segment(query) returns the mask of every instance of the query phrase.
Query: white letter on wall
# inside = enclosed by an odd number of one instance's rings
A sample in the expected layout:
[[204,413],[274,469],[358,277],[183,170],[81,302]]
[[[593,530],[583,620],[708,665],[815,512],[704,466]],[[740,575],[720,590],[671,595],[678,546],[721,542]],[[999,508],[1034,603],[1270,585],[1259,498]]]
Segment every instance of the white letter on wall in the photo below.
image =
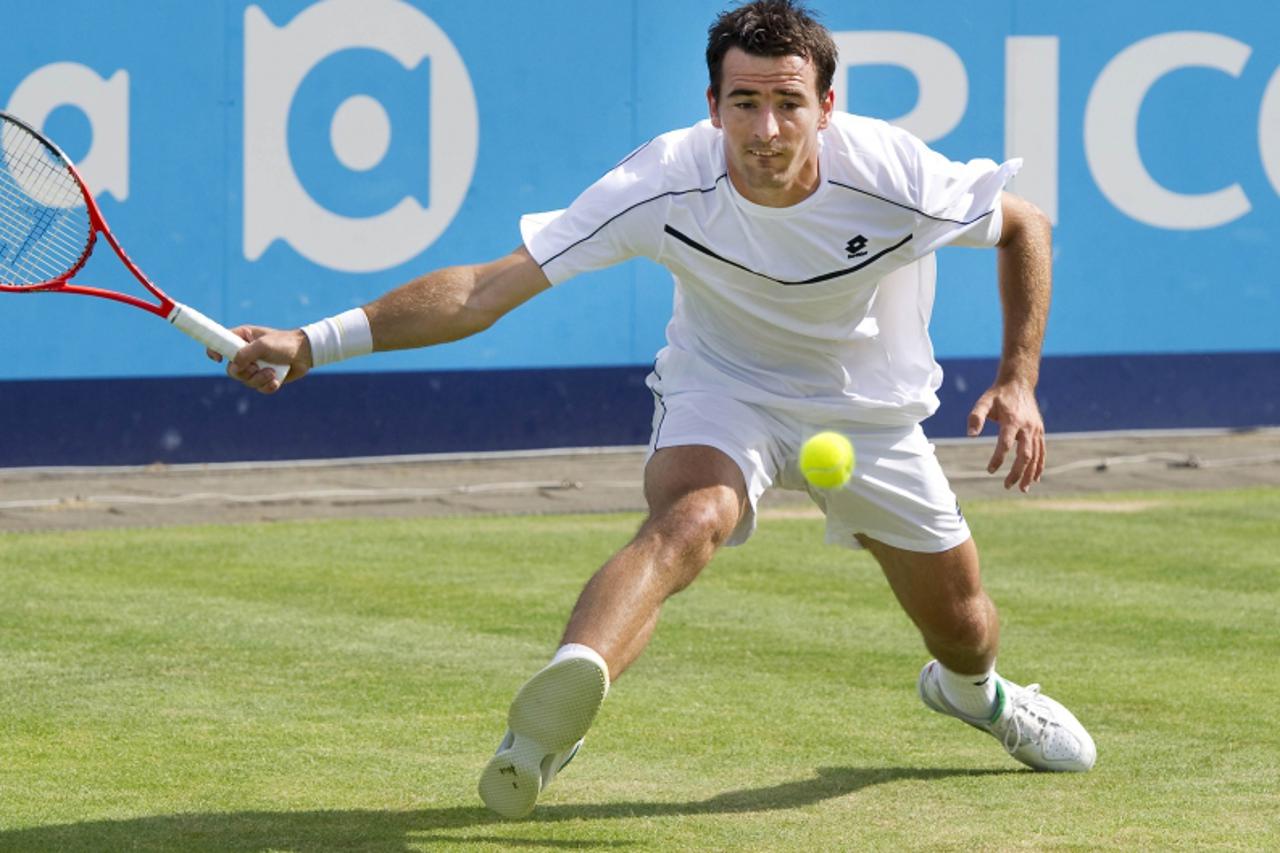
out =
[[1280,69],[1276,70],[1269,82],[1261,102],[1259,118],[1258,138],[1261,157],[1266,174],[1273,188],[1280,194]]
[[886,31],[853,31],[831,33],[840,55],[833,84],[836,110],[848,110],[847,69],[857,65],[891,65],[904,68],[916,78],[919,94],[916,106],[905,115],[892,119],[891,123],[912,133],[927,142],[944,137],[958,125],[967,107],[968,82],[965,66],[953,49],[939,40],[915,33]]
[[80,109],[88,118],[92,131],[91,149],[76,165],[86,183],[96,195],[109,193],[120,202],[126,200],[129,192],[129,76],[124,70],[117,71],[110,79],[104,79],[91,69],[78,63],[60,62],[44,66],[31,73],[13,90],[7,110],[40,130],[54,109],[68,105]]
[[[342,272],[374,272],[400,265],[425,250],[442,234],[461,206],[470,185],[478,153],[478,111],[470,78],[462,59],[445,33],[421,11],[398,0],[323,0],[306,9],[285,26],[277,28],[256,5],[245,10],[245,74],[244,253],[249,260],[257,260],[274,240],[282,239],[313,262]],[[423,93],[423,108],[431,111],[429,206],[425,209],[408,195],[382,214],[360,218],[339,215],[315,202],[303,187],[294,170],[288,150],[288,117],[294,96],[310,71],[331,54],[356,47],[382,51],[410,70],[429,57],[432,61],[429,93]],[[337,156],[348,168],[361,169],[386,146],[384,113],[369,98],[347,100],[335,115],[331,133]],[[365,140],[358,138],[360,117],[373,118]]]
[[1204,195],[1176,193],[1158,184],[1144,167],[1138,143],[1137,126],[1142,103],[1153,85],[1170,72],[1185,67],[1208,67],[1238,77],[1252,50],[1247,45],[1228,37],[1208,32],[1178,32],[1149,37],[1132,45],[1113,58],[1099,76],[1087,101],[1084,128],[1086,158],[1101,192],[1121,211],[1144,224],[1175,230],[1195,230],[1216,227],[1240,218],[1252,208],[1238,183]]
[[1009,189],[1039,206],[1055,225],[1058,221],[1059,85],[1059,38],[1017,36],[1008,38],[1006,45],[1005,159],[1020,157],[1025,159],[1024,168],[1010,181]]

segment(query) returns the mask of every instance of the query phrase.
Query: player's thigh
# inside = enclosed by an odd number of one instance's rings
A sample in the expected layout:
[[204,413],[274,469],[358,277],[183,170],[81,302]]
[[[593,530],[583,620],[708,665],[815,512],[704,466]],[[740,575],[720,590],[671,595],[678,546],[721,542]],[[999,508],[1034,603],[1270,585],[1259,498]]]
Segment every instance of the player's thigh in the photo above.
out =
[[750,504],[744,475],[736,462],[721,450],[703,445],[680,445],[654,451],[645,467],[644,487],[651,518],[657,519],[674,514],[681,526],[707,528],[718,542],[727,539],[736,528]]
[[652,510],[669,506],[673,500],[710,482],[729,487],[738,503],[739,514],[736,526],[725,545],[737,545],[747,541],[755,526],[757,502],[776,478],[779,455],[778,443],[779,425],[771,415],[757,407],[712,392],[683,392],[677,394],[655,395],[655,413],[650,445],[650,459],[646,469],[646,495]]
[[671,504],[688,495],[708,492],[728,495],[739,511],[747,502],[747,487],[743,472],[733,458],[717,448],[703,445],[680,445],[657,450],[650,457],[645,467],[644,486],[646,499],[651,508],[660,508]]

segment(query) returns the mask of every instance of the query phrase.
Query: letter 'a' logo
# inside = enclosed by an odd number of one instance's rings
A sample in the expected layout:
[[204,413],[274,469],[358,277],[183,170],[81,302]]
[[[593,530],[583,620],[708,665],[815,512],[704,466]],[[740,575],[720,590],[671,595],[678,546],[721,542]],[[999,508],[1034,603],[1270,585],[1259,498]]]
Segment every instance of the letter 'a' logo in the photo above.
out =
[[82,156],[69,147],[75,143],[59,140],[69,155],[77,160],[77,168],[96,196],[109,194],[119,201],[126,201],[129,195],[129,129],[130,117],[128,73],[121,69],[105,80],[88,66],[70,62],[55,62],[33,70],[13,91],[6,109],[49,133],[56,133],[44,125],[51,114],[64,107],[78,109],[88,119],[92,144]]
[[[346,272],[376,272],[404,264],[425,250],[443,233],[461,207],[473,175],[478,152],[478,111],[470,77],[458,51],[445,33],[427,16],[402,0],[321,0],[277,28],[257,5],[245,10],[244,219],[244,256],[251,261],[259,259],[278,238],[315,264]],[[429,89],[414,100],[416,112],[430,114],[429,161],[428,204],[424,207],[409,193],[374,215],[343,215],[320,203],[304,186],[289,150],[289,123],[295,97],[312,71],[333,54],[373,50],[390,57],[408,72],[430,60]],[[355,174],[374,168],[386,154],[395,129],[381,102],[364,94],[348,98],[334,111],[328,134],[337,162]]]

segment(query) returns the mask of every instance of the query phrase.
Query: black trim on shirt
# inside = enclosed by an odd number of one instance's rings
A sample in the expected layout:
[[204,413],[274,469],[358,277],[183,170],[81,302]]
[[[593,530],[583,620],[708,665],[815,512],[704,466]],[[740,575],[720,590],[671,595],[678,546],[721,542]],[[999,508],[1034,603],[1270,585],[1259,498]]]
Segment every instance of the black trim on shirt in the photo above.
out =
[[911,240],[914,235],[910,234],[897,243],[871,256],[859,264],[840,270],[827,273],[801,281],[785,281],[751,269],[724,257],[667,224],[664,231],[694,249],[708,256],[746,272],[785,286],[795,286],[819,283],[846,275],[862,269],[901,247]]
[[677,196],[696,192],[705,194],[715,191],[718,187],[720,182],[727,177],[727,172],[717,177],[711,188],[694,188],[685,190],[665,192],[635,203],[611,217],[590,233],[566,247],[545,261],[539,263],[540,268],[544,267],[578,245],[592,238],[612,222],[634,209],[643,205],[662,198]]
[[656,137],[644,143],[638,147],[620,161],[614,165],[610,171],[612,171],[623,165],[640,153],[652,143]]
[[868,196],[892,205],[908,210],[932,220],[951,223],[966,226],[970,225],[994,213],[994,208],[976,217],[967,221],[934,216],[926,212],[910,206],[884,197],[860,188],[829,179],[827,183]]

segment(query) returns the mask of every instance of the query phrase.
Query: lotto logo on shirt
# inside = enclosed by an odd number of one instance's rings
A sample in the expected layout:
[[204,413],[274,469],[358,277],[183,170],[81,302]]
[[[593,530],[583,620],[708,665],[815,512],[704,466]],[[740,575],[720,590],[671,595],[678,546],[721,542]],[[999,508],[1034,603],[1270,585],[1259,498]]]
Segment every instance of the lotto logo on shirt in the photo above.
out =
[[470,76],[449,36],[421,11],[396,0],[323,0],[278,27],[258,5],[245,10],[244,255],[257,261],[277,239],[316,264],[346,272],[372,272],[393,268],[417,256],[439,238],[459,210],[474,172],[478,147],[478,114]]

